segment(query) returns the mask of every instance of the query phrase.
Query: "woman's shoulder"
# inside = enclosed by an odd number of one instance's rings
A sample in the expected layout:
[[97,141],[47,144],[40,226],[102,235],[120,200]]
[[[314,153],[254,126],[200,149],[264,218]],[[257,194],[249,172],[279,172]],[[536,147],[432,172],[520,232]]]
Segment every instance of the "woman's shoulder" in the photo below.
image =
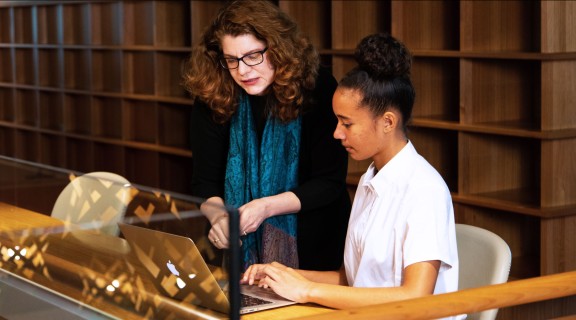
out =
[[334,92],[338,84],[330,69],[324,66],[320,66],[320,67],[318,71],[318,75],[316,81],[316,91],[329,91],[327,90]]

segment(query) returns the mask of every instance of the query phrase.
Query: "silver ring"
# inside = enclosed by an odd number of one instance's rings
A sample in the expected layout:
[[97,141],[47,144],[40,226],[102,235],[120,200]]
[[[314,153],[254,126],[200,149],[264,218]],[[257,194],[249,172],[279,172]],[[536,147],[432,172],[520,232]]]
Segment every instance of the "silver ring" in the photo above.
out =
[[243,236],[246,236],[247,234],[247,232],[245,230],[243,233]]
[[217,238],[212,241],[215,243],[216,243],[220,241],[221,240]]

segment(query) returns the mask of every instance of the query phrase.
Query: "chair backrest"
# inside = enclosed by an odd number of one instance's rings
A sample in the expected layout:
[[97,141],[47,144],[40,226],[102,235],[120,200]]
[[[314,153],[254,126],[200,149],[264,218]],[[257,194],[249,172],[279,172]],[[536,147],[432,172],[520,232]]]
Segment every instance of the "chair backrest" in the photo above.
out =
[[[459,290],[507,282],[511,264],[511,252],[507,243],[499,236],[492,232],[485,229],[469,225],[461,224],[456,224],[456,232],[459,260]],[[492,309],[472,314],[469,314],[467,319],[472,320],[490,320],[495,319],[498,309]]]
[[126,212],[126,208],[130,200],[131,196],[130,190],[131,186],[128,180],[121,176],[110,172],[92,172],[73,178],[60,194],[55,203],[52,211],[51,216],[59,219],[65,222],[72,227],[79,225],[81,229],[95,229],[100,233],[117,236],[120,232],[117,223],[122,220]]

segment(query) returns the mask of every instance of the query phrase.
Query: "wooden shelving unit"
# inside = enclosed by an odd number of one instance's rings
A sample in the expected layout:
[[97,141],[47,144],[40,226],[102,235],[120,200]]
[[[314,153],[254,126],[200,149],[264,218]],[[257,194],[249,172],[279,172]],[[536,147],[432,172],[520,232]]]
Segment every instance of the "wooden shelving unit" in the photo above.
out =
[[[310,1],[276,0],[279,6],[293,16],[319,49],[324,64],[330,66],[338,80],[354,65],[353,49],[361,38],[373,32],[390,32],[405,43],[414,54],[413,80],[418,94],[410,136],[417,148],[442,174],[452,192],[458,221],[487,228],[502,236],[511,245],[513,256],[512,278],[523,278],[576,269],[576,166],[573,158],[576,151],[575,79],[576,69],[576,1]],[[200,34],[224,1],[28,1],[23,4],[9,0],[0,4],[0,154],[82,171],[107,170],[117,172],[135,182],[186,193],[191,174],[188,130],[190,100],[180,84],[180,68]],[[350,161],[349,182],[352,188],[370,161]]]
[[214,13],[221,4],[216,2],[200,3],[185,1],[28,1],[23,3],[8,1],[0,4],[0,154],[80,171],[110,170],[126,176],[130,181],[181,192],[188,192],[191,153],[188,144],[190,98],[180,84],[180,68],[190,51],[193,33],[198,34],[203,26],[192,26],[191,14],[211,8]]

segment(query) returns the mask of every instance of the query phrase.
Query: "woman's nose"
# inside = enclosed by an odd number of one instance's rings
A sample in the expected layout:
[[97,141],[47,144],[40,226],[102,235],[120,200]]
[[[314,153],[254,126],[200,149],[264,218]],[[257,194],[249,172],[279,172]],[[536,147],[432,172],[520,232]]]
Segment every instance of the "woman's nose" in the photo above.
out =
[[344,139],[344,135],[343,134],[339,128],[338,126],[337,126],[334,131],[333,136],[334,138],[338,140],[342,140]]
[[250,71],[252,67],[247,65],[242,61],[239,61],[239,64],[237,69],[239,73],[240,74],[242,75]]

